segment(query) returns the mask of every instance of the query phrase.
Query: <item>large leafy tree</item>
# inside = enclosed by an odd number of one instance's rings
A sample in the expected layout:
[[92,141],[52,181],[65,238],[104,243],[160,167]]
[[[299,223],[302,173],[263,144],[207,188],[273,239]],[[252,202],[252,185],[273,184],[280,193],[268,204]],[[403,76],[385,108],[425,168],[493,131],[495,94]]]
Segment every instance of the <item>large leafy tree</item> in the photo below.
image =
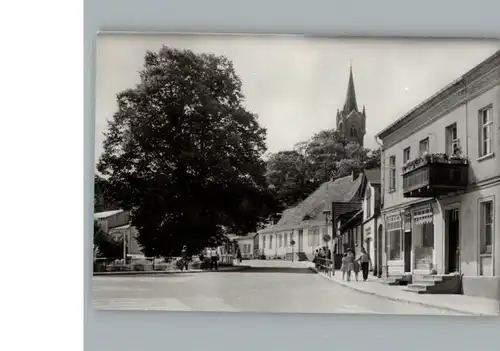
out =
[[107,211],[119,209],[119,205],[111,198],[107,190],[107,180],[100,176],[96,174],[94,177],[94,213],[102,212]]
[[311,170],[311,166],[310,162],[303,154],[296,150],[290,150],[288,151],[282,151],[270,155],[267,161],[267,178],[276,199],[280,206],[280,211],[294,205],[315,189],[318,185]]
[[107,193],[126,210],[130,210],[132,223],[139,231],[139,240],[147,256],[165,256],[178,253],[184,243],[193,251],[203,247],[210,240],[221,238],[222,228],[234,232],[252,231],[273,210],[274,200],[269,194],[265,174],[265,164],[261,157],[265,150],[266,130],[259,125],[257,117],[243,106],[242,84],[230,61],[226,57],[209,54],[197,54],[188,50],[178,50],[164,46],[157,52],[147,52],[138,85],[117,95],[118,108],[105,133],[104,151],[97,168],[107,179]]

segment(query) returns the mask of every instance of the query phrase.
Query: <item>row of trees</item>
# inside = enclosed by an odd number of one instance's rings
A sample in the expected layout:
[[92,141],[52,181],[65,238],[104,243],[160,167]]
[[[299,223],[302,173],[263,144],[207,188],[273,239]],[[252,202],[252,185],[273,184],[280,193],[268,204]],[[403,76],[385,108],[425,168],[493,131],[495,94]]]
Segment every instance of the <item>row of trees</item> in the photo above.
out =
[[348,141],[342,134],[331,129],[319,132],[307,141],[297,143],[293,149],[270,154],[267,163],[267,178],[272,187],[274,196],[280,208],[284,209],[295,205],[304,199],[316,189],[323,182],[345,176],[353,172],[380,166],[380,150],[372,150],[360,147],[357,143]]
[[367,151],[347,143],[334,131],[323,131],[307,142],[299,144],[294,150],[273,154],[265,162],[266,142],[266,129],[259,125],[257,116],[243,105],[242,84],[234,69],[232,62],[225,57],[163,47],[159,51],[146,53],[139,84],[117,95],[117,111],[109,122],[105,134],[104,151],[97,166],[95,207],[100,210],[119,208],[130,211],[132,223],[139,231],[138,240],[147,256],[170,256],[178,253],[184,244],[195,252],[211,242],[218,242],[226,232],[242,234],[254,231],[265,223],[270,216],[297,202],[312,191],[328,176],[339,176],[355,167],[361,167],[372,160]]

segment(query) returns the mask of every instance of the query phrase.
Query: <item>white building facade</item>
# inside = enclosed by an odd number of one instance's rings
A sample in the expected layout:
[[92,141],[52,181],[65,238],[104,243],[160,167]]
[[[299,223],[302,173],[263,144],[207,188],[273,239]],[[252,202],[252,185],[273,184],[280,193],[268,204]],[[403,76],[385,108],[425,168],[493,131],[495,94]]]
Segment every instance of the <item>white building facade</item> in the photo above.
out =
[[383,226],[387,271],[388,275],[458,274],[462,276],[462,286],[464,294],[497,298],[500,294],[500,76],[500,51],[421,104],[380,133],[377,137],[383,142],[382,159]]

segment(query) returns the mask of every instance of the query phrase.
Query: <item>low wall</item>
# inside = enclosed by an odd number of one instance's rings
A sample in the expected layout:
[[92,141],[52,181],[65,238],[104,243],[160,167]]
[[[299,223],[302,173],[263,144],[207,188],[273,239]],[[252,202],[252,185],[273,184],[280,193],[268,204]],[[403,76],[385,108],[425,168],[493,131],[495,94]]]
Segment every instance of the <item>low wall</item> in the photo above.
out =
[[462,286],[463,294],[470,296],[483,297],[493,299],[500,299],[500,277],[470,277],[464,276],[462,279]]

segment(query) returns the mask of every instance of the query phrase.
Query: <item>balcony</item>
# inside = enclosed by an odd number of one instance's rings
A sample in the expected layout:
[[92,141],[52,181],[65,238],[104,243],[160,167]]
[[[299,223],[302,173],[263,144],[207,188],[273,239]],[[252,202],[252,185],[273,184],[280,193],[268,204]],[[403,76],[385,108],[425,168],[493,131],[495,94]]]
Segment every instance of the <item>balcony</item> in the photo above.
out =
[[449,156],[445,154],[426,154],[421,157],[406,163],[403,167],[403,196],[409,198],[430,197],[434,198],[455,193],[466,189],[468,182],[468,160],[460,156]]

